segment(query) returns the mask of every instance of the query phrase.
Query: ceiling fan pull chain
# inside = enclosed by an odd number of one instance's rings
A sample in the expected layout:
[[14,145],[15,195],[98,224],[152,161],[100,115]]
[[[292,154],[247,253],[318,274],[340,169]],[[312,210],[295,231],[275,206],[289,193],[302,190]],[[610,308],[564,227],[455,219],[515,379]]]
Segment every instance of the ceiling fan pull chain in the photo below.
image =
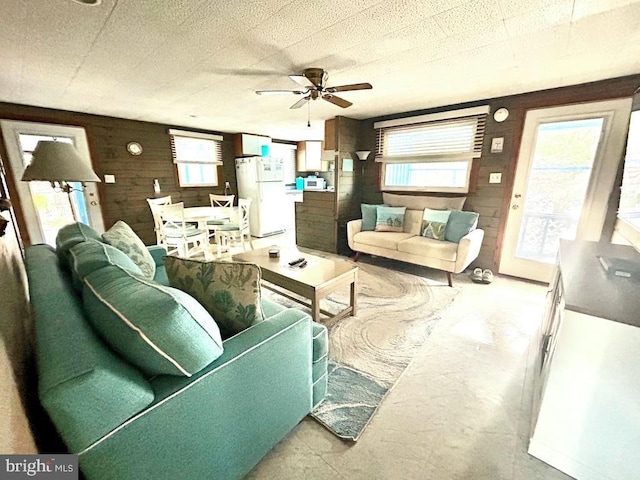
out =
[[307,103],[308,109],[308,118],[307,127],[311,127],[310,122],[310,103],[312,102],[308,101]]

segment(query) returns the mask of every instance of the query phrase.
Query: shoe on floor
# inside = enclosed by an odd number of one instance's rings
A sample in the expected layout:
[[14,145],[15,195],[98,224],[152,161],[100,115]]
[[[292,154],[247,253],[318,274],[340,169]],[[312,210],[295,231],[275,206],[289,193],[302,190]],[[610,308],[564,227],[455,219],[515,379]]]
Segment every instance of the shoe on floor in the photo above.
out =
[[475,268],[471,274],[470,275],[471,280],[476,283],[483,283],[483,272],[481,268]]
[[485,269],[482,273],[482,283],[487,284],[491,283],[494,279],[494,275],[492,271],[488,269]]

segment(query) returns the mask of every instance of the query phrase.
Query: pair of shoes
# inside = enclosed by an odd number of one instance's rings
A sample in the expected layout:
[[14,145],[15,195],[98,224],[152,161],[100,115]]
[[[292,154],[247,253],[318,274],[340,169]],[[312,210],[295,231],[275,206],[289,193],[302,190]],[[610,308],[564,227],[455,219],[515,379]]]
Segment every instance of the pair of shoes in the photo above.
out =
[[482,283],[487,284],[491,283],[494,279],[494,275],[492,271],[488,269],[485,269],[482,273]]
[[475,283],[483,283],[483,270],[480,268],[475,268],[471,274],[470,275],[471,280]]

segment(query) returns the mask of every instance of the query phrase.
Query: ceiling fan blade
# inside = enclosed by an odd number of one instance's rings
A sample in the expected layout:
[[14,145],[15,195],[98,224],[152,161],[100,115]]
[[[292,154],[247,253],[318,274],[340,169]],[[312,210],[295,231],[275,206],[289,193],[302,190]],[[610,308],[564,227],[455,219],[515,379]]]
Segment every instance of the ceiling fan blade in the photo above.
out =
[[254,93],[261,95],[277,95],[294,94],[299,95],[307,93],[305,91],[295,90],[259,90],[261,91],[257,91]]
[[300,85],[304,87],[308,87],[315,88],[316,85],[304,75],[289,75],[289,78]]
[[357,84],[351,84],[332,87],[325,88],[325,91],[330,93],[346,91],[361,90],[372,89],[372,85],[369,83],[359,83]]
[[326,94],[322,96],[322,98],[327,101],[343,108],[346,108],[352,105],[352,102],[350,102],[342,98],[330,94]]
[[310,98],[309,96],[308,96],[301,99],[295,103],[289,108],[292,109],[296,109],[300,108],[308,102]]

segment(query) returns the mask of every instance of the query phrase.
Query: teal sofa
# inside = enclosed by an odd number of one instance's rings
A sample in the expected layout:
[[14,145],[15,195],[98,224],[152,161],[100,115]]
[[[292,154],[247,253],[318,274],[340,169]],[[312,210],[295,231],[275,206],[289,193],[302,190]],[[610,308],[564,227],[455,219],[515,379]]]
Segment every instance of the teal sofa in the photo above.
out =
[[[102,237],[87,227],[77,228],[55,249],[45,245],[29,246],[24,253],[35,325],[39,398],[71,454],[78,454],[80,468],[87,480],[110,479],[240,479],[305,416],[321,401],[326,392],[327,329],[311,321],[309,315],[297,309],[288,309],[264,299],[262,305],[266,319],[224,341],[217,358],[189,377],[176,375],[149,375],[115,352],[93,328],[82,285],[84,281],[70,265],[70,250],[83,242],[100,242]],[[165,251],[158,247],[148,247],[157,265],[154,280],[146,283],[157,290],[168,282],[162,261]],[[80,268],[102,276],[100,269],[118,269],[108,257],[106,266],[94,260]]]

